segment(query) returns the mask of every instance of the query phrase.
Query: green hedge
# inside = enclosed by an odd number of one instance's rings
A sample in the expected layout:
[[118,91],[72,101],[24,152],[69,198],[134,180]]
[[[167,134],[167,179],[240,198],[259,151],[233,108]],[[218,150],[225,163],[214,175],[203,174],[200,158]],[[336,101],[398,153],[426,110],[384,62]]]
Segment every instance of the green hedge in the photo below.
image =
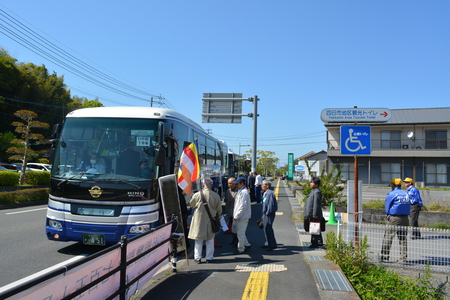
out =
[[[25,174],[25,183],[29,185],[50,185],[50,172],[46,171],[27,171]],[[19,185],[20,173],[12,171],[0,171],[0,186],[15,186]]]
[[17,186],[19,183],[20,174],[18,172],[12,171],[0,171],[0,186]]
[[6,204],[19,203],[35,201],[44,200],[48,199],[49,189],[47,188],[38,188],[34,189],[25,189],[14,191],[8,192],[4,192],[0,193],[0,204]]
[[25,177],[25,183],[31,185],[49,185],[50,183],[50,172],[46,171],[27,171]]

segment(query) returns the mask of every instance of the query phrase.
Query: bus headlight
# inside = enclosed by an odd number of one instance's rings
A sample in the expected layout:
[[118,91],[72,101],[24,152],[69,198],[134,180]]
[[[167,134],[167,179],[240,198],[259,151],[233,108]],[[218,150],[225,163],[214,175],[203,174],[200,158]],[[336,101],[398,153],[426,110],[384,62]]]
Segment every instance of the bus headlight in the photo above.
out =
[[53,220],[49,220],[49,222],[48,223],[50,227],[57,229],[62,229],[62,226],[60,222]]
[[141,225],[137,225],[133,226],[129,229],[129,233],[138,234],[142,233],[147,232],[150,230],[150,226],[147,224],[143,224]]

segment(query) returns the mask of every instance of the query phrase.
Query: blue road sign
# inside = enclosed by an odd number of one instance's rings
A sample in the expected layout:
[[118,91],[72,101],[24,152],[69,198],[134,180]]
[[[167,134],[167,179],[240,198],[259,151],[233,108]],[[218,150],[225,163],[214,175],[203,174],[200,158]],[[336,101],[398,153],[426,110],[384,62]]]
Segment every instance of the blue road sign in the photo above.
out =
[[305,166],[301,165],[296,165],[295,167],[295,171],[304,171],[305,170]]
[[340,153],[342,155],[371,155],[371,131],[370,126],[340,126],[340,142],[341,140]]

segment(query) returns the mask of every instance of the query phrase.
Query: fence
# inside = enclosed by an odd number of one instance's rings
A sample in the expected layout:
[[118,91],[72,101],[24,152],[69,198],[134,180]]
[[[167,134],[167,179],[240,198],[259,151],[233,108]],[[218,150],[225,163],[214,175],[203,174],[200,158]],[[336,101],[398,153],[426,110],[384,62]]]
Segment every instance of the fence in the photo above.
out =
[[[354,240],[356,231],[360,240],[366,235],[369,247],[368,252],[370,261],[374,263],[380,263],[412,268],[425,269],[428,264],[431,270],[442,272],[450,272],[450,230],[436,229],[419,227],[421,238],[412,239],[412,232],[418,228],[406,226],[394,226],[379,224],[358,223],[348,222],[339,222],[338,229],[338,234],[341,233],[343,240],[347,243]],[[401,262],[399,239],[397,233],[392,242],[390,250],[389,261],[381,261],[381,251],[386,230],[402,231],[407,232],[407,258],[405,262]]]
[[129,298],[156,273],[159,268],[167,263],[170,255],[174,257],[172,261],[174,272],[176,268],[177,242],[173,243],[173,251],[169,254],[169,242],[181,237],[172,233],[172,226],[176,220],[160,226],[151,231],[135,237],[129,240],[124,235],[121,242],[69,265],[57,269],[13,288],[0,290],[0,299],[16,300],[30,300],[39,299],[50,300],[61,299],[66,300],[73,299],[94,300],[103,299],[108,300],[117,299],[124,300]]

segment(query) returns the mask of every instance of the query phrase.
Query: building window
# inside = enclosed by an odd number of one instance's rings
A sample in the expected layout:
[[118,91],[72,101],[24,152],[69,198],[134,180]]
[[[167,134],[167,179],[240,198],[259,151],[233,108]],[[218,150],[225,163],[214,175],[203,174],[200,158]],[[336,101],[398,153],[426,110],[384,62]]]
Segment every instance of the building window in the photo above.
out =
[[445,130],[434,130],[432,131],[425,131],[425,148],[428,149],[447,149],[447,131]]
[[391,182],[392,178],[401,178],[401,165],[399,164],[394,164],[382,163],[381,166],[381,182],[386,183],[387,183]]
[[340,165],[341,171],[341,176],[343,180],[354,180],[354,168],[353,164],[348,163],[344,163]]
[[426,183],[429,184],[447,184],[447,165],[445,164],[426,164]]
[[381,149],[400,149],[401,147],[401,131],[381,131]]

